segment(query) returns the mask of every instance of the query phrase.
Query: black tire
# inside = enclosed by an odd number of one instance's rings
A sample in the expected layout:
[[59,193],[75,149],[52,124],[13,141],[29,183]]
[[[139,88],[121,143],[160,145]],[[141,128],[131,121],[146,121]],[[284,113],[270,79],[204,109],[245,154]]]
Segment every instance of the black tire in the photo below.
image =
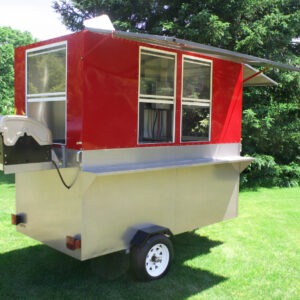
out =
[[169,238],[162,234],[158,234],[149,238],[146,242],[139,246],[136,246],[131,249],[131,267],[135,275],[138,280],[147,281],[153,280],[161,278],[167,274],[170,268],[171,262],[173,258],[173,247],[171,242]]

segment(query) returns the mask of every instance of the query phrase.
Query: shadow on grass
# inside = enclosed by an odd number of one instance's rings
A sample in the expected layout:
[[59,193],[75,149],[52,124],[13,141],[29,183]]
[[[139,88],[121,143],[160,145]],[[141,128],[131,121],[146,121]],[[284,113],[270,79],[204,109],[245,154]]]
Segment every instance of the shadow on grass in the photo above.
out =
[[5,253],[0,256],[0,299],[22,298],[29,299],[155,299],[184,299],[223,282],[226,278],[204,270],[190,268],[184,265],[184,261],[209,253],[210,249],[221,244],[221,242],[209,240],[205,237],[201,237],[193,233],[186,233],[173,238],[175,257],[172,267],[168,275],[163,279],[146,283],[136,282],[128,270],[129,266],[129,257],[122,252],[112,254],[88,261],[81,262],[42,245],[21,249]]

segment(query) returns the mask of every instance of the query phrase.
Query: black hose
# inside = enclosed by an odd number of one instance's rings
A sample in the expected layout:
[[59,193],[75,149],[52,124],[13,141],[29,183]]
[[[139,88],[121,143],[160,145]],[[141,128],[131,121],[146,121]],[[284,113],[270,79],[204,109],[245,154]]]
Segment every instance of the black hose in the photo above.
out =
[[61,180],[61,181],[66,188],[69,189],[74,185],[75,181],[71,182],[73,183],[69,185],[67,184],[62,176],[62,175],[56,163],[54,163],[56,162],[52,160],[52,162],[57,171],[59,176]]

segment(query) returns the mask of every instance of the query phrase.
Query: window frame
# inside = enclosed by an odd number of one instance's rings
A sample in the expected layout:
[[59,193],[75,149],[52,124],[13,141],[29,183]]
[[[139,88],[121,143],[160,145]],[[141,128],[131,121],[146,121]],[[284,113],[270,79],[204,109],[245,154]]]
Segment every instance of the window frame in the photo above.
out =
[[[206,59],[194,56],[183,54],[182,57],[182,65],[181,88],[181,108],[180,113],[181,111],[180,122],[180,143],[206,143],[211,142],[211,135],[212,113],[212,109],[213,87],[213,60]],[[184,64],[187,59],[191,63],[195,62],[195,64],[204,65],[210,65],[210,95],[209,99],[193,98],[183,97],[184,89]],[[192,140],[184,141],[182,133],[183,119],[183,106],[188,106],[209,107],[209,127],[207,140]]]
[[[175,142],[175,132],[176,110],[176,102],[177,72],[177,53],[175,52],[148,47],[140,46],[139,49],[139,60],[138,83],[138,125],[137,144],[141,145],[170,144]],[[145,54],[148,54],[153,56],[162,57],[168,59],[168,55],[174,62],[174,75],[173,92],[173,96],[161,96],[153,95],[141,94],[141,70],[142,72],[141,61],[143,50]],[[171,141],[140,141],[140,117],[141,119],[140,104],[145,103],[168,105],[173,105],[171,130],[172,132]]]
[[[29,110],[28,105],[31,103],[37,103],[58,102],[64,102],[64,142],[54,142],[54,144],[66,145],[67,139],[67,90],[68,80],[67,76],[68,70],[68,45],[67,41],[60,41],[62,42],[53,43],[42,46],[29,49],[25,50],[25,104],[26,114],[28,117]],[[49,53],[53,53],[57,51],[62,51],[60,50],[65,50],[65,75],[64,73],[65,86],[64,91],[58,92],[51,92],[32,94],[28,94],[28,59],[31,56],[36,56],[45,54]],[[35,54],[33,53],[38,52]]]

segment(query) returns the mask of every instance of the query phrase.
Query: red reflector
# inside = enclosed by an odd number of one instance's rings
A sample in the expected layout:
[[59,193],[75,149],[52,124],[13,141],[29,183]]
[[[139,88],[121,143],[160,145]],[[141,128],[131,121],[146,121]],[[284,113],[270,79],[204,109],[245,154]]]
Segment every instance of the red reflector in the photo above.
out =
[[80,249],[81,247],[81,240],[78,238],[73,237],[71,236],[67,236],[66,239],[66,245],[68,249],[73,250]]
[[11,216],[12,225],[17,225],[17,215],[13,214]]
[[18,225],[22,223],[25,223],[25,215],[23,214],[13,214],[12,213],[11,218],[12,225]]

